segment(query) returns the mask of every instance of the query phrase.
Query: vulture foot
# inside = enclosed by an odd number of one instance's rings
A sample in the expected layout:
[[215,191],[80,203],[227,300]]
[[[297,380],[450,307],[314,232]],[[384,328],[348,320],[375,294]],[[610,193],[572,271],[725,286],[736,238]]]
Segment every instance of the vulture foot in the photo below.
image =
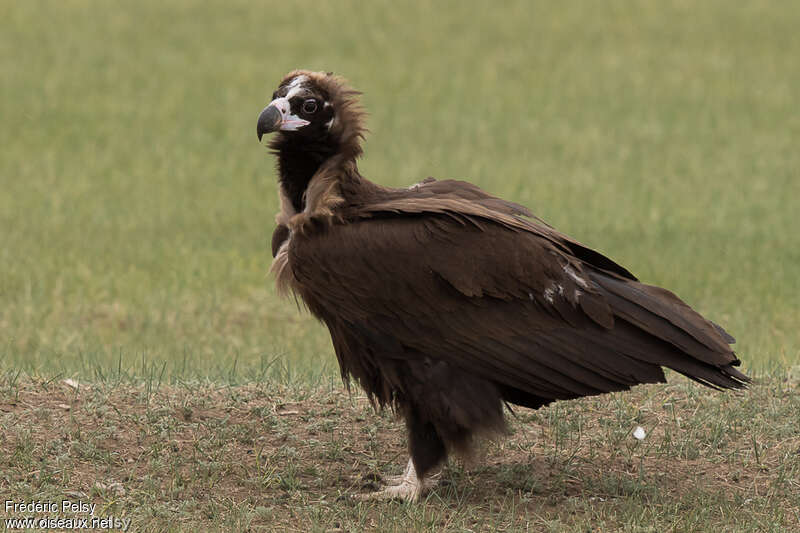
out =
[[387,479],[388,485],[381,490],[366,494],[357,495],[356,498],[360,500],[385,500],[398,499],[411,502],[416,502],[428,490],[435,486],[438,482],[435,475],[426,479],[420,479],[417,475],[412,461],[410,458],[405,471],[401,476],[394,476]]

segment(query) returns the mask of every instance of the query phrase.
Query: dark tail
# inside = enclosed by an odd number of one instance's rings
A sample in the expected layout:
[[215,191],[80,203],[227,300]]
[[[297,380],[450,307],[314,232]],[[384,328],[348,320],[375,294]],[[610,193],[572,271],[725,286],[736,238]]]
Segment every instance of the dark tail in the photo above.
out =
[[751,379],[733,367],[741,364],[729,345],[736,341],[724,329],[701,316],[671,292],[665,289],[615,277],[598,271],[592,271],[589,276],[599,287],[611,308],[616,320],[622,320],[651,337],[672,345],[675,349],[665,350],[661,349],[649,350],[643,356],[643,360],[668,367],[712,388],[738,389],[745,387]]

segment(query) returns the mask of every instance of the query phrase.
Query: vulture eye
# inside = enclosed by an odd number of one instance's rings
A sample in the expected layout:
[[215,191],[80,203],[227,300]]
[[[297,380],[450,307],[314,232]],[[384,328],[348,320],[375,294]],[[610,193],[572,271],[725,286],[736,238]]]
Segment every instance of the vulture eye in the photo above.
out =
[[306,114],[314,114],[317,110],[317,102],[313,99],[308,99],[303,102],[302,107],[302,111]]

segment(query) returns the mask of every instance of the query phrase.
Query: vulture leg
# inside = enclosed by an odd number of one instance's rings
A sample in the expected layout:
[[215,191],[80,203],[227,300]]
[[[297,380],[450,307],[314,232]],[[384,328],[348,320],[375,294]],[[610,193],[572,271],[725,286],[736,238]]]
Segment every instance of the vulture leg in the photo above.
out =
[[423,479],[418,476],[412,459],[409,459],[405,472],[399,476],[394,476],[388,479],[389,484],[383,489],[375,492],[357,496],[361,500],[377,499],[401,499],[407,501],[413,502],[417,501],[424,492],[435,486],[438,481],[434,477]]
[[417,501],[424,492],[437,484],[436,476],[426,476],[430,471],[445,459],[447,453],[445,445],[432,423],[423,421],[413,409],[408,409],[405,414],[406,422],[409,432],[409,448],[411,457],[403,474],[388,479],[388,485],[382,490],[359,497],[363,499],[400,499],[408,501]]
[[391,476],[386,479],[388,486],[401,484],[404,480],[411,479],[411,472],[416,477],[416,471],[413,465],[413,461],[410,457],[406,467],[406,468],[403,474],[396,476]]

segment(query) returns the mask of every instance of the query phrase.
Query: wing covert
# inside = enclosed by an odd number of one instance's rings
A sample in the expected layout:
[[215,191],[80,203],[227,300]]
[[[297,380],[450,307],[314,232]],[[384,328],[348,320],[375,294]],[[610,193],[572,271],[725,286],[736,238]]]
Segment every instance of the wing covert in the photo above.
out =
[[293,236],[289,249],[296,289],[316,314],[327,321],[343,321],[381,350],[374,357],[412,357],[422,355],[445,360],[485,378],[538,395],[562,399],[628,388],[631,384],[664,380],[660,368],[615,351],[615,345],[593,340],[615,326],[610,306],[577,262],[543,237],[489,220],[451,212],[383,216],[329,227],[324,231]]

